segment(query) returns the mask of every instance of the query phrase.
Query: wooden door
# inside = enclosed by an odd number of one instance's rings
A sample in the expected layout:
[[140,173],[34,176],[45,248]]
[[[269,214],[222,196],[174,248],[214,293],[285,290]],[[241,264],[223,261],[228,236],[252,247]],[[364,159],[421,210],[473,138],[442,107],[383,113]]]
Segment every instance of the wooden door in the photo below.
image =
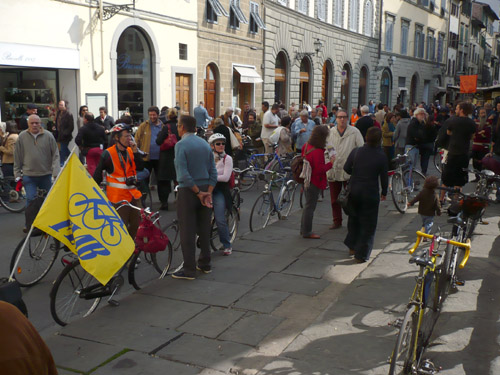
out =
[[188,113],[190,112],[191,105],[190,104],[190,93],[191,79],[191,75],[185,74],[176,74],[176,101],[179,105],[182,111]]
[[216,82],[215,75],[210,65],[206,66],[206,77],[204,80],[204,97],[205,107],[212,118],[215,118],[216,114],[215,110],[216,102]]
[[244,104],[245,102],[252,103],[252,98],[253,84],[249,83],[239,83],[238,90],[238,99],[237,103],[239,108],[244,108]]

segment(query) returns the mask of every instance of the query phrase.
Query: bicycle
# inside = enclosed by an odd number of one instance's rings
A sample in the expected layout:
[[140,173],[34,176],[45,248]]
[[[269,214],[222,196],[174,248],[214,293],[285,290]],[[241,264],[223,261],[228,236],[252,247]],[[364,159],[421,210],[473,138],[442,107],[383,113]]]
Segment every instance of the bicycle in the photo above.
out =
[[446,295],[446,285],[449,280],[446,267],[438,250],[439,244],[443,242],[448,245],[444,253],[449,252],[449,245],[464,248],[465,254],[460,265],[461,269],[466,266],[470,253],[470,243],[461,243],[439,236],[427,234],[421,231],[417,231],[417,240],[414,246],[409,250],[410,255],[415,252],[423,238],[432,239],[428,250],[424,249],[420,255],[410,259],[410,263],[414,263],[420,267],[414,290],[410,298],[404,318],[397,321],[394,325],[399,328],[399,331],[394,349],[389,359],[390,366],[389,375],[400,374],[432,374],[436,371],[431,361],[423,361],[423,353],[428,345],[434,327],[436,323]]
[[434,165],[438,172],[442,173],[444,163],[445,164],[446,163],[448,151],[446,149],[438,147],[435,144],[434,149],[434,154],[433,159]]
[[17,182],[16,184],[14,177],[4,177],[0,171],[0,205],[2,206],[10,212],[15,213],[19,213],[25,210],[26,204],[26,194],[24,188],[16,189]]
[[395,206],[398,211],[403,214],[406,212],[408,201],[414,198],[423,187],[425,180],[425,176],[420,171],[413,169],[409,156],[409,152],[414,148],[412,146],[404,155],[399,155],[392,161],[395,168],[388,172],[389,180],[389,188]]
[[[297,185],[295,181],[287,179],[287,175],[278,173],[274,171],[265,171],[264,173],[271,174],[271,179],[265,186],[264,190],[256,200],[252,208],[250,216],[250,230],[253,232],[259,229],[265,228],[269,223],[271,216],[277,215],[279,219],[283,219],[288,216],[293,206],[294,198]],[[276,202],[272,189],[273,183],[276,183],[281,181],[281,185],[278,197]],[[287,173],[291,172],[291,168],[287,167],[285,169]]]
[[[236,238],[239,225],[240,217],[240,206],[243,201],[240,196],[240,190],[238,186],[237,178],[235,176],[235,187],[231,190],[232,204],[232,209],[230,210],[226,209],[226,220],[229,230],[230,242],[233,243]],[[210,243],[213,251],[223,250],[223,246],[219,239],[219,235],[215,218],[212,218],[212,224],[210,238]]]
[[[113,298],[124,283],[123,271],[128,268],[128,281],[137,291],[154,279],[161,279],[168,273],[172,260],[172,245],[169,241],[165,250],[154,253],[148,253],[137,249],[128,260],[106,285],[102,285],[90,274],[83,269],[78,259],[72,253],[60,259],[65,267],[56,279],[50,292],[50,303],[51,315],[59,325],[64,326],[78,318],[88,316],[96,310],[102,298],[109,297],[107,302],[114,306],[120,305]],[[154,225],[158,225],[159,212],[152,212],[148,209],[137,208],[126,201],[120,201],[116,210],[128,206],[145,214],[142,220],[151,220]]]

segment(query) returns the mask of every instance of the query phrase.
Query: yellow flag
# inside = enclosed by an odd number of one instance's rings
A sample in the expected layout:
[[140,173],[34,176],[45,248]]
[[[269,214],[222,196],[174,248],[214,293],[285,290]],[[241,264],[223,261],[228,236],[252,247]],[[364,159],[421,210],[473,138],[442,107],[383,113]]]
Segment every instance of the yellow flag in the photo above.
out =
[[66,165],[45,201],[33,224],[34,226],[47,233],[66,245],[71,251],[77,255],[83,268],[92,275],[100,282],[105,285],[130,257],[135,247],[134,242],[130,236],[123,222],[105,195],[80,162],[75,154],[72,154]]

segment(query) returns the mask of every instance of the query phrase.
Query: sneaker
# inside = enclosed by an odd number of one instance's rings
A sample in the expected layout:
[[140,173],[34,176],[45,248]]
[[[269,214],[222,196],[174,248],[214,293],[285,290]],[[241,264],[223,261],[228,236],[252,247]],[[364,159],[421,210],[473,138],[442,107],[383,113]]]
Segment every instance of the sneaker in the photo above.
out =
[[186,275],[183,269],[172,274],[172,278],[177,279],[194,280],[195,280],[195,277]]
[[223,255],[226,256],[228,256],[232,254],[232,248],[226,248],[228,249],[224,249]]
[[199,271],[204,272],[202,273],[208,274],[212,272],[211,267],[212,266],[208,265],[203,266],[197,265],[196,269]]

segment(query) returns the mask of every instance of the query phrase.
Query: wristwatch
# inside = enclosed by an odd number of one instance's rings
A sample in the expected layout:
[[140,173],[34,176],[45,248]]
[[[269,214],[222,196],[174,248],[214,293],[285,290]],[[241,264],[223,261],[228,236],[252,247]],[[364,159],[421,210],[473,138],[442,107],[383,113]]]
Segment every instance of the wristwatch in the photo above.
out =
[[201,190],[200,189],[194,194],[199,195],[200,194]]

